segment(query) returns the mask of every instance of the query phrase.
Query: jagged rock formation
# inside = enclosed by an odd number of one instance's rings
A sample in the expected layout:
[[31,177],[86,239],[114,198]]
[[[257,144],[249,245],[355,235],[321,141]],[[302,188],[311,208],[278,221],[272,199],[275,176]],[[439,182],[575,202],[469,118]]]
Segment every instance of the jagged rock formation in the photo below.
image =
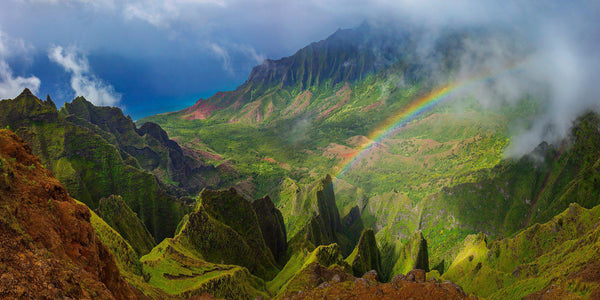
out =
[[301,245],[305,245],[310,244],[309,248],[321,245],[327,245],[333,243],[338,243],[345,254],[349,254],[352,250],[353,246],[344,233],[339,212],[336,205],[331,175],[326,175],[326,177],[311,187],[309,192],[304,195],[297,195],[297,201],[294,206],[299,207],[295,214],[300,214],[304,213],[303,217],[308,219],[305,224],[297,232],[291,239],[290,244]]
[[[90,212],[88,208],[75,202],[60,183],[41,163],[40,159],[32,154],[32,149],[20,138],[9,130],[0,130],[0,261],[2,261],[2,274],[0,278],[0,296],[10,298],[77,298],[134,299],[140,294],[122,278],[110,252],[96,237],[90,221]],[[26,90],[23,97],[33,97]]]
[[336,242],[338,242],[338,235],[342,230],[340,216],[336,206],[331,176],[327,175],[322,181],[320,186],[316,187],[316,210],[317,214],[310,221],[305,233],[308,240],[312,242],[315,245],[324,245]]
[[[414,80],[425,77],[425,68],[417,59],[415,38],[418,33],[393,26],[381,26],[365,22],[359,27],[352,29],[340,29],[324,40],[313,43],[297,51],[294,55],[276,60],[267,59],[261,65],[254,67],[246,82],[232,92],[220,92],[207,99],[201,99],[193,106],[180,112],[186,119],[210,118],[216,111],[223,110],[241,111],[252,110],[250,122],[257,123],[269,117],[269,113],[257,111],[256,106],[263,106],[263,96],[275,96],[277,90],[288,89],[304,91],[314,87],[325,87],[330,88],[345,83],[350,83],[364,79],[377,72],[393,66],[397,67],[405,73],[406,80]],[[286,108],[279,105],[290,105],[284,101],[272,101],[273,109],[282,111]],[[310,98],[311,93],[303,94]],[[249,104],[253,109],[244,107]]]
[[375,235],[372,229],[365,229],[362,233],[359,241],[354,250],[346,260],[351,265],[354,276],[359,277],[369,271],[374,270],[380,275],[382,272],[380,252],[376,242]]
[[264,240],[267,246],[280,266],[284,265],[286,256],[287,248],[287,235],[284,220],[281,212],[277,209],[275,207],[269,196],[268,196],[252,201],[252,207],[257,217]]
[[133,248],[139,256],[147,254],[156,245],[153,238],[144,225],[137,216],[126,204],[120,196],[111,195],[107,198],[100,199],[98,208],[96,210],[99,216],[123,237]]
[[[279,271],[275,259],[263,236],[263,228],[267,235],[276,238],[276,243],[270,244],[276,248],[285,246],[285,229],[280,222],[281,214],[276,210],[268,197],[261,199],[255,204],[248,202],[234,188],[220,191],[204,190],[200,196],[200,201],[195,211],[189,214],[175,238],[166,239],[141,259],[145,273],[149,275],[149,283],[162,289],[169,294],[184,297],[189,297],[209,293],[219,297],[232,298],[253,299],[257,296],[268,297],[263,279],[272,279]],[[260,212],[262,220],[256,216]]]
[[286,87],[299,85],[303,89],[318,85],[327,83],[332,86],[340,82],[360,80],[369,74],[395,63],[402,58],[407,58],[412,46],[408,32],[387,32],[383,30],[372,30],[373,25],[366,22],[359,27],[354,29],[338,30],[326,39],[309,45],[295,53],[294,55],[277,60],[266,60],[252,70],[247,82],[259,86],[275,86]]
[[90,128],[107,139],[118,148],[122,155],[134,157],[140,167],[151,172],[164,183],[173,185],[190,193],[197,193],[205,186],[217,186],[219,182],[218,172],[215,167],[184,153],[183,149],[175,142],[169,139],[166,132],[157,124],[149,122],[145,123],[138,129],[132,119],[128,116],[124,116],[120,108],[112,107],[97,107],[82,97],[78,97],[70,103],[66,103],[60,111],[61,115],[71,122]]
[[414,269],[420,269],[429,272],[429,260],[427,242],[421,232],[417,232],[406,242],[392,270],[392,276],[401,274],[405,274]]
[[228,190],[218,191],[204,190],[200,196],[200,204],[196,210],[190,214],[188,221],[175,239],[188,246],[201,255],[207,261],[215,263],[235,264],[246,267],[254,274],[260,277],[269,279],[274,277],[278,271],[277,264],[271,252],[265,243],[257,216],[252,207],[251,203],[238,194],[236,190],[232,188]]
[[[0,100],[0,126],[11,128],[31,146],[33,153],[40,157],[44,165],[51,170],[71,195],[93,209],[97,208],[100,199],[112,195],[120,195],[129,207],[137,214],[156,240],[160,240],[173,234],[179,220],[190,209],[187,204],[170,195],[156,177],[139,167],[140,163],[134,157],[123,151],[119,151],[115,136],[110,131],[105,131],[81,118],[69,117],[63,113],[59,114],[52,100],[42,101],[26,90],[14,100]],[[132,126],[131,119],[124,123]]]

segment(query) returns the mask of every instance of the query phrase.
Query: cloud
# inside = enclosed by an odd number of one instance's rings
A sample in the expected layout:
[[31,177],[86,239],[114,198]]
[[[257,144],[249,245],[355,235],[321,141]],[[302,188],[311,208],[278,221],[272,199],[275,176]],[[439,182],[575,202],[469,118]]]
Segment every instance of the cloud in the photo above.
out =
[[[232,63],[232,57],[243,57],[247,63],[251,67],[262,64],[267,57],[263,54],[259,53],[254,47],[245,44],[229,43],[222,45],[212,42],[211,42],[206,45],[210,50],[212,54],[220,60],[222,64],[222,69],[232,75],[241,67],[238,65],[234,66]],[[245,67],[242,63],[243,68]]]
[[74,91],[76,96],[82,96],[96,105],[103,106],[115,106],[120,102],[121,96],[112,86],[104,82],[91,73],[89,64],[87,58],[79,52],[73,47],[65,49],[59,45],[51,48],[48,54],[49,59],[54,62],[63,67],[65,71],[71,74],[71,87]]
[[5,61],[0,60],[0,99],[13,98],[21,93],[25,88],[29,88],[34,94],[37,93],[41,83],[40,79],[34,76],[26,77],[22,77],[20,76],[14,77],[12,70],[9,66]]
[[254,65],[259,65],[263,63],[266,58],[266,55],[258,52],[255,48],[249,45],[242,45],[236,44],[236,48],[243,54],[249,58]]
[[223,47],[215,43],[209,43],[208,46],[212,53],[218,58],[222,61],[222,69],[228,72],[233,73],[233,69],[231,63],[231,58],[228,51]]
[[0,31],[0,99],[13,98],[21,93],[25,88],[29,88],[33,93],[37,93],[41,84],[40,79],[35,76],[26,77],[14,76],[13,71],[6,61],[8,57],[22,54],[27,52],[31,48],[21,39],[15,39],[8,36],[2,31]]

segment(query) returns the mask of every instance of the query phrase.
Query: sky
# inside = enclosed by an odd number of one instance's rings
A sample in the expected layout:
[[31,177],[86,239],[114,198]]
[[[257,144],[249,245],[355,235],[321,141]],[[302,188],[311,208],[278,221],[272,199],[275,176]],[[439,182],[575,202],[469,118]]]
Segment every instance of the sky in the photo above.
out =
[[[232,90],[246,80],[253,66],[260,64],[266,58],[275,59],[290,55],[310,43],[324,39],[338,29],[356,27],[366,20],[408,21],[427,28],[432,35],[446,27],[460,25],[489,26],[508,26],[521,29],[534,45],[553,48],[547,54],[551,60],[558,57],[556,65],[563,64],[559,69],[547,68],[544,72],[570,71],[570,79],[578,82],[570,83],[571,91],[556,90],[568,97],[582,90],[579,76],[595,74],[599,56],[591,49],[598,49],[600,5],[597,1],[504,1],[458,0],[454,1],[380,0],[285,0],[172,0],[168,1],[148,0],[0,0],[0,98],[14,98],[26,86],[43,99],[48,93],[59,107],[79,94],[98,105],[118,106],[135,119],[158,113],[182,109],[202,98],[208,98],[217,91]],[[560,86],[565,78],[548,78]],[[567,69],[582,66],[587,73]]]

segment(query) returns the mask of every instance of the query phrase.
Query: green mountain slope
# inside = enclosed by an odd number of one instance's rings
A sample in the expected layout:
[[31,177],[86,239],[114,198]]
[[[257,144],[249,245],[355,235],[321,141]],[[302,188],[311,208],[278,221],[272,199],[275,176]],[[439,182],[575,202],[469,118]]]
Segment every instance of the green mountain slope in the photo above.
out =
[[144,272],[148,275],[148,283],[162,290],[170,295],[185,298],[202,295],[208,293],[217,297],[223,297],[229,299],[254,299],[258,296],[263,297],[268,297],[263,280],[253,275],[245,268],[240,266],[209,263],[194,251],[187,247],[180,244],[177,239],[167,238],[148,254],[141,258]]
[[240,196],[234,188],[224,191],[204,190],[200,197],[200,203],[194,212],[190,214],[188,220],[176,238],[180,242],[201,255],[205,260],[217,263],[235,264],[247,267],[253,273],[262,278],[271,279],[278,271],[277,264],[270,250],[265,243],[257,216],[250,202]]
[[193,153],[181,148],[176,142],[169,139],[165,131],[154,123],[146,123],[138,129],[129,117],[124,116],[120,108],[110,107],[98,107],[87,101],[82,97],[78,97],[60,109],[60,115],[64,117],[71,122],[89,128],[103,137],[112,144],[116,146],[122,156],[135,158],[141,168],[151,172],[163,183],[173,185],[184,190],[188,193],[196,193],[206,186],[218,186],[220,180],[218,170],[213,166],[193,157]]
[[600,205],[588,210],[576,204],[572,204],[563,212],[544,224],[536,224],[510,238],[487,242],[485,235],[471,236],[465,240],[462,248],[443,277],[458,283],[469,292],[492,299],[520,298],[541,291],[549,293],[564,293],[561,297],[573,298],[582,297],[588,298],[592,292],[598,294],[600,290],[600,278],[597,274],[599,255],[599,239]]
[[74,123],[59,113],[51,100],[42,101],[33,95],[28,89],[13,100],[0,100],[0,126],[11,128],[31,146],[34,153],[40,157],[44,165],[53,172],[73,197],[83,202],[93,209],[97,208],[100,199],[112,195],[120,195],[126,203],[140,218],[157,241],[173,234],[179,219],[190,209],[186,203],[169,194],[155,176],[139,167],[139,163],[135,158],[120,151],[111,141],[114,141],[109,132],[102,131],[97,127],[90,129],[91,125],[81,126],[79,121]]
[[452,248],[448,241],[458,241],[469,233],[483,232],[494,237],[511,235],[520,230],[536,223],[547,222],[574,202],[586,208],[591,208],[599,204],[598,166],[600,159],[598,148],[600,144],[600,119],[597,113],[587,113],[575,121],[571,134],[559,147],[543,144],[531,154],[518,160],[509,159],[502,162],[493,168],[476,173],[477,180],[447,188],[425,200],[420,223],[426,235],[432,236],[447,235],[447,240],[434,239],[430,246],[435,254],[434,264],[445,258],[446,268],[456,250]]
[[358,277],[363,275],[370,270],[374,270],[379,274],[383,274],[381,264],[380,252],[378,248],[374,233],[372,229],[365,229],[362,233],[359,241],[354,250],[346,259],[348,263],[352,268],[353,274]]
[[139,256],[146,254],[156,245],[153,238],[144,225],[138,218],[136,214],[129,208],[120,196],[111,195],[107,198],[102,198],[96,211],[100,217],[123,237],[131,246]]

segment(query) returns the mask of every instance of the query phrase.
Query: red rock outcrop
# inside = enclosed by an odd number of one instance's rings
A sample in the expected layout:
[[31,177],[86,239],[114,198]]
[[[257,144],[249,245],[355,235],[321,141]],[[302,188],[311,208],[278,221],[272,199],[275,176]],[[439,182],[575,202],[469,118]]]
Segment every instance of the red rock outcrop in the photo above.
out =
[[303,291],[286,298],[291,299],[425,299],[476,299],[468,295],[457,285],[448,281],[444,282],[440,282],[434,279],[429,280],[425,280],[425,271],[421,270],[414,270],[405,275],[399,275],[393,278],[391,282],[387,283],[382,283],[377,280],[377,272],[373,271],[368,272],[360,278],[347,278],[328,281],[321,284],[315,288],[307,291]]
[[68,194],[64,188],[51,172],[42,166],[39,158],[33,155],[30,147],[20,138],[9,130],[0,130],[0,298],[28,298],[32,299],[49,298],[53,299],[64,298],[134,299],[143,296],[126,282],[120,275],[114,260],[107,248],[98,240],[90,223],[90,211],[86,206],[78,204]]

